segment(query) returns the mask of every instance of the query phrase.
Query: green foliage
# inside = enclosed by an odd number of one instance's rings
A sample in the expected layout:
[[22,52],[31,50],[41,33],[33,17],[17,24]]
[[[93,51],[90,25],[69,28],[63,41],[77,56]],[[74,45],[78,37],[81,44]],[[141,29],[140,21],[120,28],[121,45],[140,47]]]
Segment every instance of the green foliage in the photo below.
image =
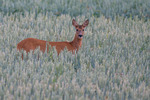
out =
[[94,16],[98,17],[103,15],[108,18],[113,18],[117,15],[120,15],[126,17],[130,17],[139,16],[137,17],[142,18],[149,19],[150,17],[150,0],[0,0],[0,11],[5,14],[11,14],[18,13],[18,12],[24,15],[27,10],[30,13],[34,13],[37,15],[41,13],[45,14],[48,12],[52,12],[56,15],[59,16],[62,14],[68,14],[74,17],[75,16],[84,15],[88,17]]
[[[98,18],[94,17],[90,17],[90,22],[89,26],[85,30],[85,35],[83,39],[83,44],[78,53],[74,55],[65,49],[58,57],[55,48],[48,53],[45,52],[44,54],[37,49],[34,54],[30,52],[27,57],[26,52],[22,51],[24,55],[24,60],[21,59],[21,52],[18,52],[16,48],[17,43],[26,38],[31,37],[49,41],[70,41],[74,38],[75,30],[71,23],[72,19],[71,15],[62,15],[58,17],[50,13],[43,14],[29,13],[25,12],[24,16],[17,13],[10,15],[3,15],[3,13],[0,13],[0,100],[6,99],[10,100],[11,99],[27,100],[30,99],[47,99],[53,100],[57,99],[70,100],[77,100],[81,99],[86,100],[112,99],[117,100],[128,100],[126,99],[134,100],[141,99],[148,100],[150,97],[149,93],[150,89],[150,40],[149,34],[150,30],[150,20],[145,22],[141,19],[135,18],[114,17],[114,20],[109,19],[102,16]],[[85,16],[77,16],[76,18],[78,22],[82,23],[86,18]]]

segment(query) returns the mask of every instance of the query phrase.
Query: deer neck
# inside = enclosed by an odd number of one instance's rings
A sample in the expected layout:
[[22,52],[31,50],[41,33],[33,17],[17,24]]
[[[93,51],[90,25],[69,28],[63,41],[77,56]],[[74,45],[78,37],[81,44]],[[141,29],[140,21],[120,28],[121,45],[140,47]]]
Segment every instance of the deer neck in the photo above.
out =
[[78,36],[76,34],[73,40],[73,41],[70,42],[70,43],[74,48],[78,50],[81,46],[82,44],[82,39],[78,39]]

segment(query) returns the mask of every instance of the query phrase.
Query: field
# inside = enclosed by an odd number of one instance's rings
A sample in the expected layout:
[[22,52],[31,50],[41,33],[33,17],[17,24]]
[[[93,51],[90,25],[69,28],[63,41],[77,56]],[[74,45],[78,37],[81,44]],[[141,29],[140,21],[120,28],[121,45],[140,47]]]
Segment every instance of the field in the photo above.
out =
[[[74,11],[73,4],[78,8],[84,4],[78,3],[73,0],[69,2],[68,0],[55,0],[59,3],[55,4],[54,0],[49,0],[52,2],[48,4],[48,0],[37,0],[36,4],[34,0],[7,0],[0,3],[1,8],[0,9],[0,100],[27,100],[31,99],[38,100],[102,100],[149,100],[150,96],[150,26],[149,11],[144,9],[148,9],[150,2],[147,0],[140,0],[134,4],[141,10],[131,8],[136,0],[134,0],[127,5],[133,10],[124,12],[125,7],[118,11],[115,5],[119,2],[123,5],[130,0],[112,0],[114,5],[110,5],[109,0],[99,2],[105,4],[102,8],[98,7],[98,0],[94,0],[93,2],[85,0],[89,7],[95,7],[97,8],[84,12],[87,6],[78,11]],[[18,52],[16,48],[18,42],[29,37],[50,41],[71,41],[73,38],[75,33],[75,29],[72,25],[72,19],[75,18],[80,25],[88,18],[90,23],[85,30],[85,35],[83,38],[83,43],[78,53],[74,55],[66,50],[63,51],[58,57],[55,48],[48,53],[45,52],[44,54],[37,49],[34,54],[30,52],[27,58],[25,51]],[[24,60],[21,59],[21,53],[24,53]],[[33,2],[37,7],[30,6]],[[54,4],[59,8],[53,8]],[[81,0],[76,0],[79,2],[84,2]],[[109,9],[104,10],[105,6]],[[66,3],[66,7],[62,5]],[[49,5],[53,5],[49,9]],[[39,59],[36,58],[39,54]],[[140,5],[141,1],[143,4]]]

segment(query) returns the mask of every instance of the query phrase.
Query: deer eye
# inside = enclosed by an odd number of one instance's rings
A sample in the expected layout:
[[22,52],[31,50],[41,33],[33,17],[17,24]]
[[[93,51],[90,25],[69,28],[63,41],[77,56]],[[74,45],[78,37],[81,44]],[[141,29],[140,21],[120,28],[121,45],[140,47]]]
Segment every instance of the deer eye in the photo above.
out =
[[84,32],[84,29],[83,30]]
[[78,31],[78,29],[75,30]]

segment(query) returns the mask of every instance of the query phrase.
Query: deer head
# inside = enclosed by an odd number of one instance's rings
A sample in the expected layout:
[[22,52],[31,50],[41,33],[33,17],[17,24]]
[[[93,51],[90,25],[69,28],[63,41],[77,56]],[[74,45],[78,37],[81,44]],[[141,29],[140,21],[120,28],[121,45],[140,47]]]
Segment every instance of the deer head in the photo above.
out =
[[82,40],[82,39],[84,35],[84,29],[87,25],[88,27],[89,22],[88,18],[82,25],[78,25],[76,21],[75,20],[75,19],[72,20],[72,24],[76,29],[76,33],[75,37],[78,39]]

